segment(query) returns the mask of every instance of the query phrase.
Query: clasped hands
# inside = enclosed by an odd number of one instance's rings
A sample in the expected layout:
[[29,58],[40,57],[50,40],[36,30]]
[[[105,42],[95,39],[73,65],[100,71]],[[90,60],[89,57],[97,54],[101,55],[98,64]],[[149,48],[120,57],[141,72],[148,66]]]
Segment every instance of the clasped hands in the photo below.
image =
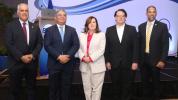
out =
[[60,63],[64,64],[68,62],[69,62],[70,58],[70,56],[68,55],[59,55],[57,59]]
[[92,62],[89,56],[84,56],[82,59],[83,62],[88,63]]

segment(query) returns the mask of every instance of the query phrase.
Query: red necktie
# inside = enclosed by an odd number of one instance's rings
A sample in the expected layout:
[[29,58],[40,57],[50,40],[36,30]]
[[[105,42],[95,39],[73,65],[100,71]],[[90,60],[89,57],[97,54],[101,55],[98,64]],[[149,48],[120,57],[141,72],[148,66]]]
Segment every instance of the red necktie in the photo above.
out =
[[22,26],[24,35],[25,38],[24,38],[27,44],[27,34],[26,27],[26,23],[24,21],[23,26],[23,28]]

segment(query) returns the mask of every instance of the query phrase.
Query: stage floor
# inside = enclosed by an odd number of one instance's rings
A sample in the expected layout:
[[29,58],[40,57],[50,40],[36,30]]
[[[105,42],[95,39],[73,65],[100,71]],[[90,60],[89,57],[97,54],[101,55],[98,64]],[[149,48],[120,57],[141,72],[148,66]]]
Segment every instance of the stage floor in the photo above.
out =
[[[161,70],[161,92],[162,90],[161,97],[162,99],[160,100],[178,100],[178,64],[175,63],[169,60],[168,65],[162,72]],[[78,67],[77,66],[74,70],[74,76],[72,85],[71,96],[72,100],[85,100],[84,94],[83,91],[83,87],[82,85],[80,72],[78,69]],[[48,93],[49,95],[48,88],[49,90],[48,83],[48,75],[43,75],[45,76],[38,76],[37,79],[37,96],[38,100],[48,100]],[[8,75],[4,74],[6,75],[1,75],[0,80],[0,100],[9,100],[9,96]],[[105,82],[103,86],[102,97],[102,99],[100,100],[111,100],[112,96],[112,91],[111,86],[112,86],[110,78],[109,71],[107,71],[106,74],[105,78]],[[134,94],[134,98],[133,100],[144,100],[142,99],[141,99],[142,91],[142,86],[140,80],[140,74],[138,69],[134,85],[133,94]],[[26,88],[24,88],[25,86],[25,84],[23,84],[22,100],[26,100],[26,91],[25,93]],[[8,70],[7,72],[4,73],[8,73]]]

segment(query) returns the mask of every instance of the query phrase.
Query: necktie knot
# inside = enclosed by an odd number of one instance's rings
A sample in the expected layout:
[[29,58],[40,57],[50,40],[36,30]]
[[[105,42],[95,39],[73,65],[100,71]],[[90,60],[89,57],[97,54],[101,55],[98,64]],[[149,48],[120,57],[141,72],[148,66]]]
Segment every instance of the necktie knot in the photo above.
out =
[[24,22],[23,25],[24,26],[27,24]]
[[61,26],[59,27],[61,32],[63,33],[63,27]]
[[152,24],[150,21],[148,24],[148,28],[150,28]]

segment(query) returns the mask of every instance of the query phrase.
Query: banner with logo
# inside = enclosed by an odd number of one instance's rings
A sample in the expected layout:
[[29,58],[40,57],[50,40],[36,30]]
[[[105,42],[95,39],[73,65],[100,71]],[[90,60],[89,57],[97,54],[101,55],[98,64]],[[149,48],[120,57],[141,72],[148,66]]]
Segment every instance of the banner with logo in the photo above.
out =
[[[110,26],[115,24],[114,16],[114,12],[118,9],[122,8],[126,10],[128,14],[127,20],[126,23],[134,26],[138,27],[138,25],[146,21],[146,9],[149,5],[153,5],[157,7],[157,20],[166,23],[169,29],[170,36],[170,40],[169,55],[172,56],[176,56],[177,54],[178,42],[178,16],[177,12],[178,6],[178,1],[176,0],[29,0],[28,2],[30,10],[30,20],[34,22],[36,18],[42,16],[44,10],[48,10],[53,9],[53,10],[60,9],[62,9],[61,8],[66,10],[68,14],[67,23],[69,25],[75,27],[79,35],[83,31],[85,20],[86,22],[87,17],[91,16],[95,16],[98,20],[100,29],[104,32],[106,31],[106,28]],[[43,25],[42,29],[43,31],[49,26],[50,26],[47,22],[46,24],[48,25]],[[44,54],[45,56],[41,58],[45,60],[47,55],[45,52]],[[46,61],[42,60],[45,64],[46,64]]]

